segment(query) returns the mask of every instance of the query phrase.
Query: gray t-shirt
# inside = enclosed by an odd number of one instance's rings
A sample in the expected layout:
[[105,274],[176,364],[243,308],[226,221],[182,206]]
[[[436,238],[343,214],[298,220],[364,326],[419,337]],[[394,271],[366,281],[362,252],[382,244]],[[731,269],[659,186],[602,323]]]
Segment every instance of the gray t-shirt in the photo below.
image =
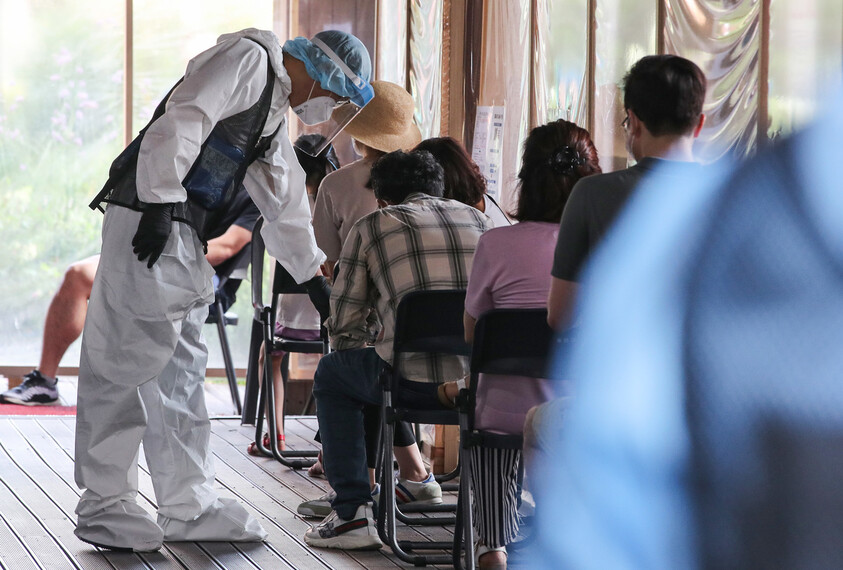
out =
[[569,281],[577,281],[579,273],[589,255],[593,252],[642,178],[665,161],[650,157],[645,157],[634,166],[620,171],[586,177],[576,183],[566,204],[562,217],[554,257],[554,261],[551,273],[553,277]]

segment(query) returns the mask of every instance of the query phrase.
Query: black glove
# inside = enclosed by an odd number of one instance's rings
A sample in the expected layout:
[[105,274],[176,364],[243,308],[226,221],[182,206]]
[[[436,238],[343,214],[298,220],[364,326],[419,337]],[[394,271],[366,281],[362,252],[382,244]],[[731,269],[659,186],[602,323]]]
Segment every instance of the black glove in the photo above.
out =
[[324,323],[330,315],[330,306],[329,301],[331,293],[331,288],[324,276],[318,275],[303,283],[313,304],[319,313],[321,322]]
[[174,204],[167,203],[163,204],[146,204],[139,222],[137,231],[132,241],[133,250],[140,262],[148,258],[147,268],[152,268],[164,249],[172,229],[172,219]]

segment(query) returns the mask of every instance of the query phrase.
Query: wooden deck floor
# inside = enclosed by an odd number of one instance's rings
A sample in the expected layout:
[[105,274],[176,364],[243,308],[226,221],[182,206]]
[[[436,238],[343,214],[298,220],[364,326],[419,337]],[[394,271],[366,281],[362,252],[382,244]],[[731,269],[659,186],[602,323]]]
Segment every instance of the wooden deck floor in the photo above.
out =
[[[346,552],[310,548],[303,543],[303,534],[314,520],[301,518],[295,512],[299,502],[319,497],[328,490],[327,480],[309,478],[305,472],[291,470],[268,458],[257,458],[246,454],[246,447],[254,438],[254,427],[240,425],[239,419],[230,419],[233,408],[226,383],[219,381],[206,382],[206,403],[212,419],[211,449],[214,455],[217,487],[222,496],[235,497],[255,514],[269,534],[269,539],[263,544],[208,543],[167,543],[160,552],[153,554],[127,554],[102,552],[76,539],[74,511],[79,495],[73,476],[75,416],[0,416],[0,568],[12,570],[43,569],[203,569],[232,570],[289,568],[298,569],[393,568],[411,567],[399,561],[388,548],[375,552]],[[313,448],[317,421],[312,417],[287,417],[287,443],[292,448]],[[446,527],[399,527],[399,539],[451,541],[452,530]],[[155,504],[151,481],[141,453],[139,503],[154,514]],[[61,377],[59,386],[62,405],[76,405],[76,377]],[[455,493],[445,493],[445,502],[456,502]],[[511,559],[510,569],[526,567]]]
[[[0,567],[18,570],[33,568],[52,569],[76,568],[95,569],[169,569],[338,568],[394,568],[402,566],[387,548],[377,552],[345,552],[307,548],[301,537],[310,523],[294,514],[300,501],[317,497],[326,491],[327,483],[284,467],[269,458],[253,458],[244,451],[252,438],[251,428],[240,426],[237,420],[218,419],[212,421],[212,447],[217,474],[217,485],[222,496],[235,496],[256,515],[270,535],[268,541],[261,544],[209,543],[167,543],[160,552],[152,554],[127,554],[102,552],[77,540],[74,535],[74,510],[79,494],[73,479],[74,417],[0,417]],[[309,444],[316,427],[314,418],[289,418],[287,425],[288,440],[293,446]],[[149,474],[141,460],[139,502],[154,514],[155,503]],[[425,535],[437,540],[448,540],[449,531],[440,527],[424,529]],[[420,531],[402,528],[403,538],[421,539]]]

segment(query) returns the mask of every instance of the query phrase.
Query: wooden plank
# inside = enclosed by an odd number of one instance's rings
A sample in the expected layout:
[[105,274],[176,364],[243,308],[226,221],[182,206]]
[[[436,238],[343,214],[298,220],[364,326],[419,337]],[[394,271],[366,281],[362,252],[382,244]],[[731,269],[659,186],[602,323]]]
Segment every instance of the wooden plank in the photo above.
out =
[[[73,429],[73,419],[69,425],[62,418],[32,418],[26,423],[15,419],[15,426],[32,446],[33,451],[37,453],[49,463],[49,467],[58,479],[49,486],[51,495],[68,502],[62,506],[64,511],[70,513],[71,520],[75,519],[73,513],[80,493],[75,484],[73,471],[74,467],[72,457]],[[99,568],[87,559],[93,558],[106,560],[106,564],[102,568],[117,568],[121,569],[150,568],[183,568],[169,552],[138,554],[101,551],[81,542],[73,535],[67,546],[78,551],[77,557],[81,562],[83,568]],[[72,491],[65,498],[57,492],[62,488],[62,484]],[[64,445],[60,444],[60,439],[64,439]]]
[[[215,462],[218,480],[222,481],[227,489],[236,495],[255,512],[261,515],[263,524],[271,536],[271,541],[295,567],[308,568],[318,564],[335,568],[358,568],[361,567],[349,553],[319,549],[308,549],[301,538],[310,525],[306,523],[295,514],[295,510],[302,497],[284,485],[277,479],[260,469],[255,469],[255,465],[245,453],[245,451],[232,453],[230,444],[213,434],[211,442],[211,447],[215,454]],[[363,567],[375,567],[367,564]]]
[[[23,480],[14,482],[15,487],[35,488],[40,497],[32,502],[31,525],[44,519],[44,526],[58,536],[70,553],[66,558],[70,567],[93,568],[282,568],[392,568],[403,566],[387,550],[379,552],[347,552],[307,548],[301,537],[310,524],[295,515],[295,508],[302,499],[322,495],[325,482],[314,482],[303,474],[287,469],[273,461],[249,457],[244,450],[252,430],[240,427],[234,419],[213,421],[212,450],[216,454],[217,484],[223,494],[236,496],[253,511],[270,534],[270,543],[167,543],[160,553],[141,555],[97,552],[73,537],[73,512],[79,493],[73,480],[73,450],[74,418],[43,417],[0,420],[0,471],[3,475],[0,485],[9,494],[7,473],[16,473]],[[296,442],[310,444],[314,419],[307,419],[289,421],[288,430]],[[141,460],[139,504],[151,510],[155,507],[151,480]],[[21,525],[18,511],[12,516],[6,506],[12,500],[7,496],[0,496],[3,513],[12,525]],[[14,539],[13,531],[0,520],[0,545]],[[423,535],[416,530],[401,527],[398,533],[403,537],[417,539]],[[38,567],[15,561],[13,568]],[[425,533],[442,534],[443,529],[425,529]],[[31,549],[43,557],[40,544]],[[7,566],[6,560],[0,557],[0,564]],[[13,468],[16,460],[21,467]]]
[[[108,552],[103,553],[117,568],[209,568],[214,566],[211,560],[205,555],[192,543],[167,543],[159,552],[151,553],[128,554]],[[58,420],[49,432],[51,436],[64,452],[66,456],[72,460],[73,454],[74,418]],[[147,510],[154,519],[156,515],[156,507],[150,481],[143,478],[139,472],[139,487],[138,504]],[[73,467],[71,461],[67,476],[72,480]],[[133,557],[140,558],[142,566],[138,566]],[[190,565],[191,560],[197,565]],[[191,545],[186,547],[181,544]]]
[[25,539],[13,528],[8,520],[0,513],[0,568],[14,568],[18,570],[39,569],[39,565],[34,561],[35,555],[29,551]]
[[54,494],[62,495],[61,485],[55,491],[47,486],[53,475],[40,456],[35,454],[12,424],[12,420],[5,419],[0,422],[0,471],[3,475],[0,481],[0,502],[6,522],[26,543],[26,547],[39,567],[54,569],[70,569],[82,567],[75,560],[74,547],[78,547],[78,541],[73,535],[74,524],[71,518],[72,510],[63,509],[60,501],[53,498]]
[[[307,476],[305,472],[290,469],[283,466],[270,458],[254,458],[245,453],[244,441],[249,437],[243,432],[249,428],[238,426],[231,426],[236,422],[229,420],[218,420],[213,423],[228,425],[228,429],[215,429],[214,433],[221,436],[244,457],[257,465],[278,483],[286,487],[297,494],[301,499],[312,499],[318,497],[329,488],[326,481],[313,479]],[[398,531],[400,540],[428,541],[426,540],[451,541],[454,533],[448,528],[435,526],[431,527],[406,527],[399,524]],[[298,423],[290,425],[290,433],[299,430],[302,424]],[[456,497],[446,494],[445,498],[446,502],[456,502]],[[397,564],[401,563],[390,554],[389,555]],[[218,456],[225,452],[219,451]],[[390,552],[387,548],[383,552]]]

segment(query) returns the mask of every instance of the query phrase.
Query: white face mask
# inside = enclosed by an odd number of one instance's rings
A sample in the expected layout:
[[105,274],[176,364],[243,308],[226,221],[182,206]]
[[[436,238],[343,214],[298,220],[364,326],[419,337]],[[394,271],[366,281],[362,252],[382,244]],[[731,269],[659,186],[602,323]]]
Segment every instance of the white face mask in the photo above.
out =
[[310,126],[325,122],[329,120],[337,103],[334,99],[328,96],[321,96],[311,99],[310,97],[317,82],[314,81],[308,99],[304,102],[294,107],[293,111],[304,124]]

